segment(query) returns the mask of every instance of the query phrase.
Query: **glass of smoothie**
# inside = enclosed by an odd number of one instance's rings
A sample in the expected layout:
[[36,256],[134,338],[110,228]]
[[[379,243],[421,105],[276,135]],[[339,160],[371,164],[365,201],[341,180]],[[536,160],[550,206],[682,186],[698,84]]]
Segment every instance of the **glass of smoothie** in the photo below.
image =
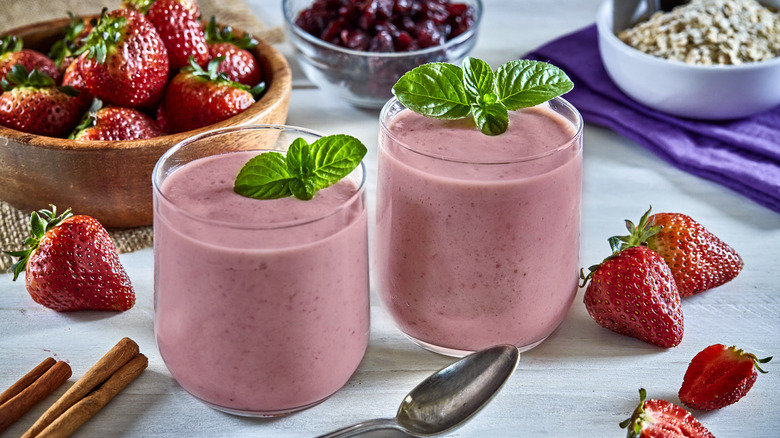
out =
[[285,151],[293,140],[300,137],[310,143],[321,135],[301,128],[272,125],[231,127],[197,135],[175,146],[161,157],[153,172],[154,228],[154,328],[159,351],[172,376],[185,390],[215,409],[239,415],[268,417],[283,415],[320,403],[344,385],[357,368],[366,350],[369,334],[369,293],[365,169],[362,163],[343,180],[317,192],[308,202],[292,197],[259,200],[242,196],[233,191],[237,173],[251,157],[271,151]]
[[380,113],[375,257],[379,294],[385,307],[401,330],[413,341],[430,350],[457,357],[496,344],[515,344],[522,352],[539,344],[559,326],[569,309],[578,288],[582,171],[582,120],[577,110],[559,96],[543,104],[510,112],[508,130],[499,136],[480,133],[471,117],[454,120],[440,120],[416,114],[393,97]]

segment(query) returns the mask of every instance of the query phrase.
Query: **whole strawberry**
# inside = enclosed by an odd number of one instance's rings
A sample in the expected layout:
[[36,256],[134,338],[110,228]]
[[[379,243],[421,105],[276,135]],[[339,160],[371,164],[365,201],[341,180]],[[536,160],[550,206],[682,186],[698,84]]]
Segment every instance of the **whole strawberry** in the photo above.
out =
[[689,216],[679,213],[658,213],[651,216],[649,208],[636,226],[630,221],[625,221],[630,235],[619,237],[625,246],[644,245],[658,253],[671,268],[681,297],[687,297],[714,288],[734,279],[742,269],[743,261],[736,251]]
[[242,112],[255,103],[255,96],[262,92],[262,87],[251,88],[245,85],[230,80],[222,73],[216,72],[222,57],[209,61],[208,70],[204,71],[194,60],[171,80],[166,90],[164,98],[159,108],[158,121],[163,120],[166,131],[170,133],[176,133],[196,129],[219,122]]
[[95,103],[81,123],[68,138],[85,141],[117,141],[146,139],[160,136],[164,134],[153,120],[143,113],[132,108],[112,107],[103,107],[100,99],[95,99]]
[[149,8],[146,17],[154,26],[165,44],[169,58],[170,69],[177,70],[188,65],[191,56],[200,65],[204,67],[209,60],[209,53],[203,28],[199,20],[199,9],[196,4],[183,0],[155,0]]
[[[81,74],[79,66],[80,66],[80,62],[74,61],[67,66],[62,77],[62,86],[70,86],[83,93],[91,94],[88,89]],[[86,57],[85,53],[81,55],[81,57]]]
[[256,59],[249,49],[257,45],[257,40],[247,33],[238,38],[229,26],[221,28],[217,25],[215,17],[212,17],[207,25],[205,30],[210,59],[221,57],[225,58],[219,65],[218,71],[225,73],[229,79],[249,86],[255,86],[263,80],[263,72]]
[[7,35],[0,39],[0,79],[4,78],[11,70],[15,65],[20,64],[25,67],[27,71],[31,71],[35,69],[50,76],[56,81],[59,77],[59,71],[57,65],[42,53],[29,49],[23,49],[23,41],[18,37],[11,35]]
[[48,56],[57,66],[60,72],[64,72],[71,63],[76,60],[76,55],[80,50],[83,44],[84,38],[89,35],[92,28],[90,23],[84,19],[74,16],[72,12],[67,12],[71,20],[64,30],[64,36],[53,44],[49,51]]
[[646,342],[665,348],[675,347],[681,342],[684,330],[683,317],[679,294],[670,270],[661,257],[647,248],[639,246],[617,251],[618,242],[614,237],[610,242],[615,252],[599,265],[591,267],[591,273],[587,276],[582,275],[584,282],[590,281],[584,296],[584,302],[589,315],[601,326],[624,335],[634,337]]
[[627,428],[627,438],[714,438],[714,435],[686,410],[668,401],[659,399],[646,400],[646,390],[642,387],[639,391],[640,397],[640,402],[630,418],[620,423],[620,428]]
[[99,19],[95,22],[93,30],[85,40],[83,49],[88,54],[84,57],[79,57],[79,69],[86,85],[92,94],[105,102],[119,106],[136,108],[154,106],[161,97],[168,79],[169,69],[168,55],[164,44],[154,27],[142,14],[130,9],[121,9],[108,12],[104,9]]
[[31,72],[27,71],[23,65],[17,63],[0,83],[4,92],[0,96],[0,125],[28,133],[38,135],[54,137],[65,137],[72,130],[79,121],[89,104],[88,97],[80,93],[72,87],[57,87],[51,77],[35,69]]
[[684,376],[682,385],[678,394],[681,401],[690,408],[704,410],[714,410],[735,403],[747,394],[757,379],[758,371],[765,373],[758,364],[769,362],[772,358],[759,359],[754,355],[743,351],[735,346],[727,347],[722,344],[716,344],[708,347],[697,354],[691,361]]
[[15,281],[21,272],[26,270],[25,281],[27,290],[35,302],[57,311],[96,310],[109,310],[122,311],[130,309],[135,304],[135,295],[129,279],[120,262],[109,234],[98,221],[91,217],[82,215],[72,216],[69,210],[58,216],[53,205],[51,210],[41,210],[31,214],[31,236],[25,240],[26,250],[5,253],[20,258],[13,267]]

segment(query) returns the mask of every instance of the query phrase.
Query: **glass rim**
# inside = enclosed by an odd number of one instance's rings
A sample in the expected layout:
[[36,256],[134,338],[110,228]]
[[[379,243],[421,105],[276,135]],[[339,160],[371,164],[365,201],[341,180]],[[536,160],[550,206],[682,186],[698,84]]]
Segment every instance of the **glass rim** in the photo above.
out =
[[[319,138],[324,137],[323,133],[305,128],[288,125],[274,124],[252,124],[233,126],[211,130],[189,137],[176,144],[166,151],[157,161],[152,171],[152,178],[153,193],[170,205],[175,208],[177,214],[181,214],[189,219],[200,223],[238,230],[273,230],[297,227],[314,223],[328,218],[338,213],[347,206],[351,205],[364,194],[367,180],[367,169],[363,159],[353,172],[359,168],[361,173],[356,189],[352,195],[328,211],[315,217],[310,217],[296,220],[268,223],[253,223],[249,224],[235,221],[218,220],[206,218],[190,212],[164,194],[158,181],[162,176],[162,166],[177,152],[189,145],[207,138],[219,136],[239,131],[261,131],[276,130],[282,132],[297,132]],[[243,152],[281,152],[277,149],[263,148],[256,148],[222,152],[224,153]],[[206,156],[189,161],[190,163]],[[182,167],[178,165],[177,170]],[[255,200],[261,202],[265,200]],[[207,155],[214,156],[219,154]]]
[[399,58],[424,55],[448,49],[469,40],[477,34],[481,21],[483,10],[482,0],[468,0],[473,3],[475,9],[474,22],[471,27],[462,33],[440,45],[425,48],[412,51],[398,52],[371,52],[345,48],[325,41],[310,34],[299,27],[294,22],[293,12],[290,7],[291,0],[283,0],[282,5],[285,24],[287,29],[298,37],[313,45],[328,49],[333,51],[360,57],[387,58]]
[[[568,149],[574,144],[581,143],[576,140],[583,137],[584,123],[581,113],[569,102],[565,99],[559,96],[544,103],[548,104],[554,102],[559,103],[569,110],[576,116],[576,120],[570,121],[575,124],[575,133],[566,141],[552,149],[533,155],[525,156],[514,159],[506,160],[484,161],[457,159],[418,151],[411,147],[405,142],[398,139],[391,131],[388,126],[389,111],[394,105],[398,104],[404,109],[409,109],[394,96],[386,102],[381,111],[379,116],[380,126],[382,133],[390,138],[399,146],[409,152],[438,161],[456,164],[463,164],[487,166],[509,165],[525,163],[539,160],[544,158],[564,151]],[[381,141],[379,147],[383,147]]]

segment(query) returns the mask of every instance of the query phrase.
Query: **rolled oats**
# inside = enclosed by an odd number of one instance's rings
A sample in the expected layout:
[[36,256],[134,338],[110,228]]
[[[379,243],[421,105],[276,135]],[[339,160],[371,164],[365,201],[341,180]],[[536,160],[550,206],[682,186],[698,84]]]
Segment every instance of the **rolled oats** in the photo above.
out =
[[647,20],[619,33],[618,37],[627,44],[641,51],[657,57],[699,65],[738,64],[768,60],[780,56],[780,13],[771,10],[754,0],[693,0],[689,3],[676,8],[669,12],[657,12]]

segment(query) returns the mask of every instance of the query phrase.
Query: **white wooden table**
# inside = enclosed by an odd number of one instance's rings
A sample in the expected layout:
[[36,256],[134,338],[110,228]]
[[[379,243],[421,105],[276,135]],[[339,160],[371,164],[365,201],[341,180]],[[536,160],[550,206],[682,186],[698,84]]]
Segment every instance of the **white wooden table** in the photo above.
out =
[[[482,412],[449,437],[625,436],[617,424],[630,415],[638,399],[638,388],[645,387],[651,396],[679,403],[676,395],[689,360],[704,347],[715,343],[736,344],[762,357],[780,354],[780,248],[780,216],[720,186],[679,171],[625,138],[598,126],[585,127],[585,176],[581,264],[588,267],[608,254],[607,237],[622,232],[623,218],[637,219],[651,203],[656,211],[679,211],[691,215],[737,249],[745,260],[745,269],[736,280],[717,289],[684,300],[685,338],[676,349],[663,350],[598,327],[586,314],[580,291],[563,325],[542,345],[522,355],[518,369],[501,393]],[[76,436],[306,437],[315,435],[372,417],[392,417],[407,391],[429,374],[453,361],[414,346],[394,327],[372,289],[372,323],[370,344],[362,365],[344,388],[320,405],[288,417],[271,420],[241,418],[214,411],[187,394],[173,381],[158,353],[153,334],[153,260],[151,248],[120,257],[136,288],[137,305],[127,313],[55,313],[32,302],[20,281],[12,283],[10,275],[0,275],[0,386],[4,389],[49,355],[69,362],[73,369],[71,384],[124,335],[136,340],[150,360],[149,368],[93,419],[80,428]],[[495,66],[516,58],[547,41],[593,22],[599,0],[485,0],[484,24],[474,54]],[[324,94],[297,75],[287,123],[326,132],[353,134],[368,145],[369,193],[372,223],[376,162],[377,112],[357,109]],[[717,437],[776,437],[780,426],[776,397],[780,390],[780,357],[764,367],[770,374],[761,375],[749,395],[737,404],[712,413],[697,412],[697,416]],[[272,26],[281,23],[280,1],[252,0],[250,4],[261,20]],[[18,436],[64,391],[63,387],[15,424],[4,436]],[[282,44],[281,49],[289,55],[291,50]]]

